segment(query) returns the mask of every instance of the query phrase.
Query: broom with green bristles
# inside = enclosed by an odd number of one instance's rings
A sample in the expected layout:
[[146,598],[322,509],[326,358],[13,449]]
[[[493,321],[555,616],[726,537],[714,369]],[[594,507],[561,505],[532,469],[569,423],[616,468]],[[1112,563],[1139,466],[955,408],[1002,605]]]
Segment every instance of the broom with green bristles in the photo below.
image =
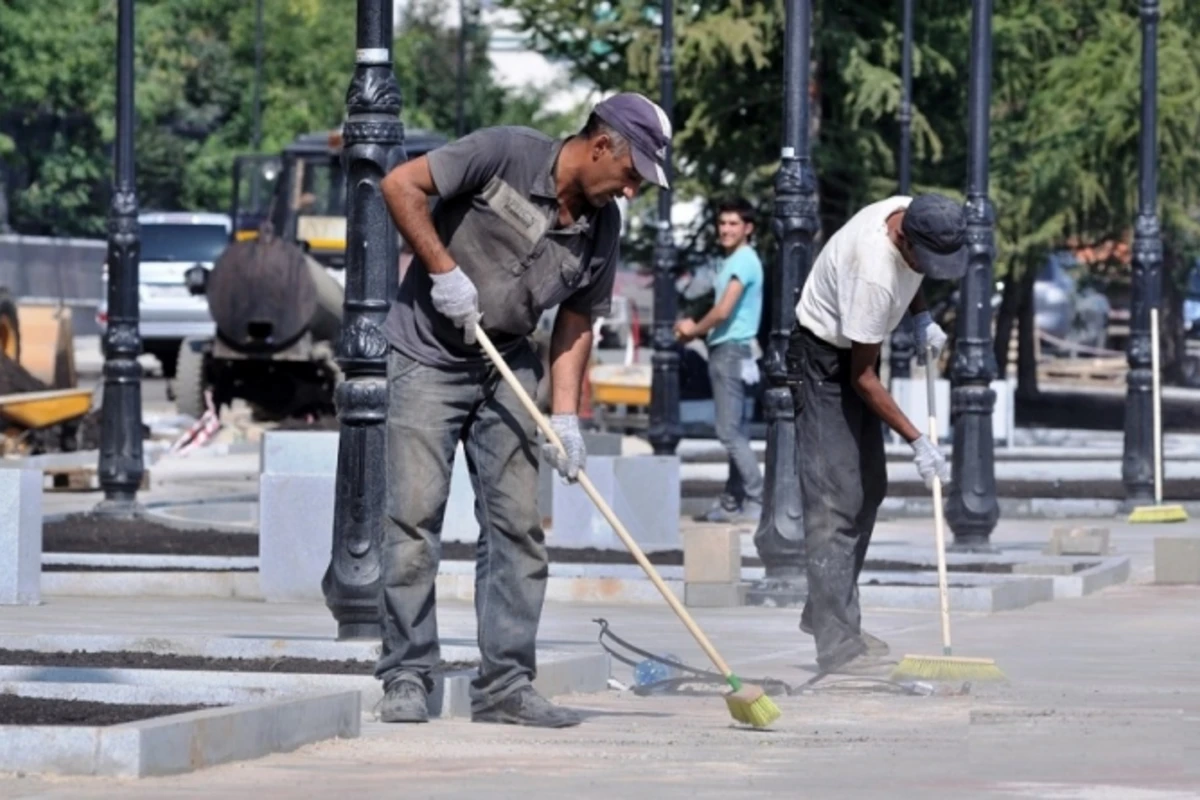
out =
[[[781,716],[780,710],[759,686],[742,682],[732,671],[651,564],[633,538],[595,488],[589,477],[580,469],[578,482],[623,542],[674,611],[733,689],[723,696],[734,720],[759,728],[766,727]],[[560,450],[564,449],[561,441],[481,327],[476,325],[476,338],[505,380],[550,442]]]
[[[942,656],[920,655],[906,655],[892,672],[891,680],[910,679],[987,681],[996,680],[1003,681],[1007,678],[992,659],[953,657],[951,646],[947,572],[945,550],[945,526],[942,503],[942,485],[939,477],[935,473],[932,486],[935,527],[943,651]],[[936,392],[933,350],[929,347],[926,354],[926,370],[929,422],[929,438],[935,447],[939,441],[936,420]]]

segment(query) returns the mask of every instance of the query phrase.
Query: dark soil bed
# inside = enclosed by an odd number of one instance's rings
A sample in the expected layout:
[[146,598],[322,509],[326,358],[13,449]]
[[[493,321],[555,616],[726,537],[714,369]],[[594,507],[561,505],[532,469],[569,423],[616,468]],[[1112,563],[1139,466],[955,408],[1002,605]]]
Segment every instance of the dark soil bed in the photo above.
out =
[[106,726],[220,706],[194,705],[152,705],[122,704],[89,701],[22,697],[9,694],[0,694],[0,725],[73,726]]
[[[348,659],[335,661],[309,658],[282,657],[249,659],[243,658],[222,658],[125,651],[98,651],[46,652],[23,650],[0,649],[0,665],[11,666],[81,667],[96,668],[182,670],[196,670],[242,672],[265,672],[307,674],[373,675],[376,662]],[[448,662],[443,661],[434,672],[445,672],[473,668],[477,664],[462,661]]]
[[212,529],[196,530],[181,530],[143,519],[125,520],[85,515],[73,515],[60,521],[45,524],[43,528],[43,552],[221,556],[258,556],[258,537],[252,534],[230,533]]

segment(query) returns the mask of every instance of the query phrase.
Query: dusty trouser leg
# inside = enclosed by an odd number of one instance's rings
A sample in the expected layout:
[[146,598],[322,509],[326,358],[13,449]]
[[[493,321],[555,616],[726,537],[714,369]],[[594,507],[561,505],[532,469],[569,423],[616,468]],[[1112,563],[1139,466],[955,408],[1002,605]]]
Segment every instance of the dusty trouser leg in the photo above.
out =
[[726,496],[762,503],[763,477],[756,457],[750,445],[745,414],[745,390],[742,378],[742,361],[750,356],[749,346],[741,343],[724,343],[711,348],[709,354],[709,369],[714,401],[716,435],[728,452],[730,460],[730,474],[725,490]]
[[[535,423],[509,386],[494,370],[488,370],[483,383],[484,399],[469,425],[464,444],[476,497],[476,514],[481,530],[477,551],[475,599],[481,660],[479,675],[471,684],[472,706],[475,711],[495,705],[536,678],[536,640],[548,573],[548,560],[538,504],[538,460]],[[526,349],[509,358],[509,365],[526,391],[533,395],[542,368],[530,350]]]
[[862,636],[857,584],[879,505],[886,490],[886,468],[878,419],[870,412],[849,382],[849,352],[836,350],[802,330],[793,334],[789,355],[789,371],[798,377],[796,429],[808,565],[809,596],[804,613],[816,639],[818,665],[827,671],[868,651]]
[[392,349],[388,359],[387,478],[386,512],[383,522],[381,560],[383,590],[381,594],[382,650],[375,672],[386,688],[395,679],[420,680],[427,692],[432,690],[432,671],[440,661],[434,590],[440,550],[440,535],[448,496],[454,453],[464,423],[478,395],[478,388],[469,373],[439,370],[421,365]]

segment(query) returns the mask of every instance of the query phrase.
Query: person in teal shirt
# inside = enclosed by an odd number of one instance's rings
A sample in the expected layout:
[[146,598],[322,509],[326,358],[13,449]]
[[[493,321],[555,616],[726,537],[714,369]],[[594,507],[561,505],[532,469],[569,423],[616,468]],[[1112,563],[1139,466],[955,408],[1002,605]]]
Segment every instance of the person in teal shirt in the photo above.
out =
[[763,293],[763,269],[761,261],[750,243],[755,227],[755,210],[745,198],[737,198],[720,204],[717,217],[718,238],[724,257],[714,283],[716,301],[712,309],[698,321],[682,319],[675,326],[676,337],[682,341],[705,337],[708,351],[708,366],[714,401],[716,435],[729,454],[729,475],[722,495],[708,512],[697,518],[701,521],[718,522],[758,521],[762,510],[763,477],[750,443],[744,412],[745,398],[744,367],[755,366],[753,344],[761,322]]

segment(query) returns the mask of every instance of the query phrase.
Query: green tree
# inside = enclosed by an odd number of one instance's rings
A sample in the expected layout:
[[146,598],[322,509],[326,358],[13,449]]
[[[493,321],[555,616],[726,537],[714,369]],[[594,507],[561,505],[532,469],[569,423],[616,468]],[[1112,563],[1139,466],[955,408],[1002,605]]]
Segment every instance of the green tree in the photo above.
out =
[[[113,0],[8,0],[0,5],[0,144],[0,183],[7,183],[11,226],[21,233],[103,237],[108,210],[115,131],[115,58],[116,4]],[[254,3],[241,0],[137,0],[135,24],[136,173],[142,209],[224,209],[229,205],[233,157],[250,150],[255,46]],[[310,0],[265,0],[262,124],[262,149],[275,153],[301,133],[339,127],[354,66],[355,15],[343,4]],[[405,99],[404,120],[408,127],[426,127],[453,134],[456,31],[444,27],[431,0],[419,0],[397,32],[396,68]],[[504,123],[531,124],[558,134],[579,123],[578,112],[546,113],[544,92],[515,93],[495,83],[486,50],[487,31],[479,27],[473,34],[467,82],[469,122],[474,126]]]

